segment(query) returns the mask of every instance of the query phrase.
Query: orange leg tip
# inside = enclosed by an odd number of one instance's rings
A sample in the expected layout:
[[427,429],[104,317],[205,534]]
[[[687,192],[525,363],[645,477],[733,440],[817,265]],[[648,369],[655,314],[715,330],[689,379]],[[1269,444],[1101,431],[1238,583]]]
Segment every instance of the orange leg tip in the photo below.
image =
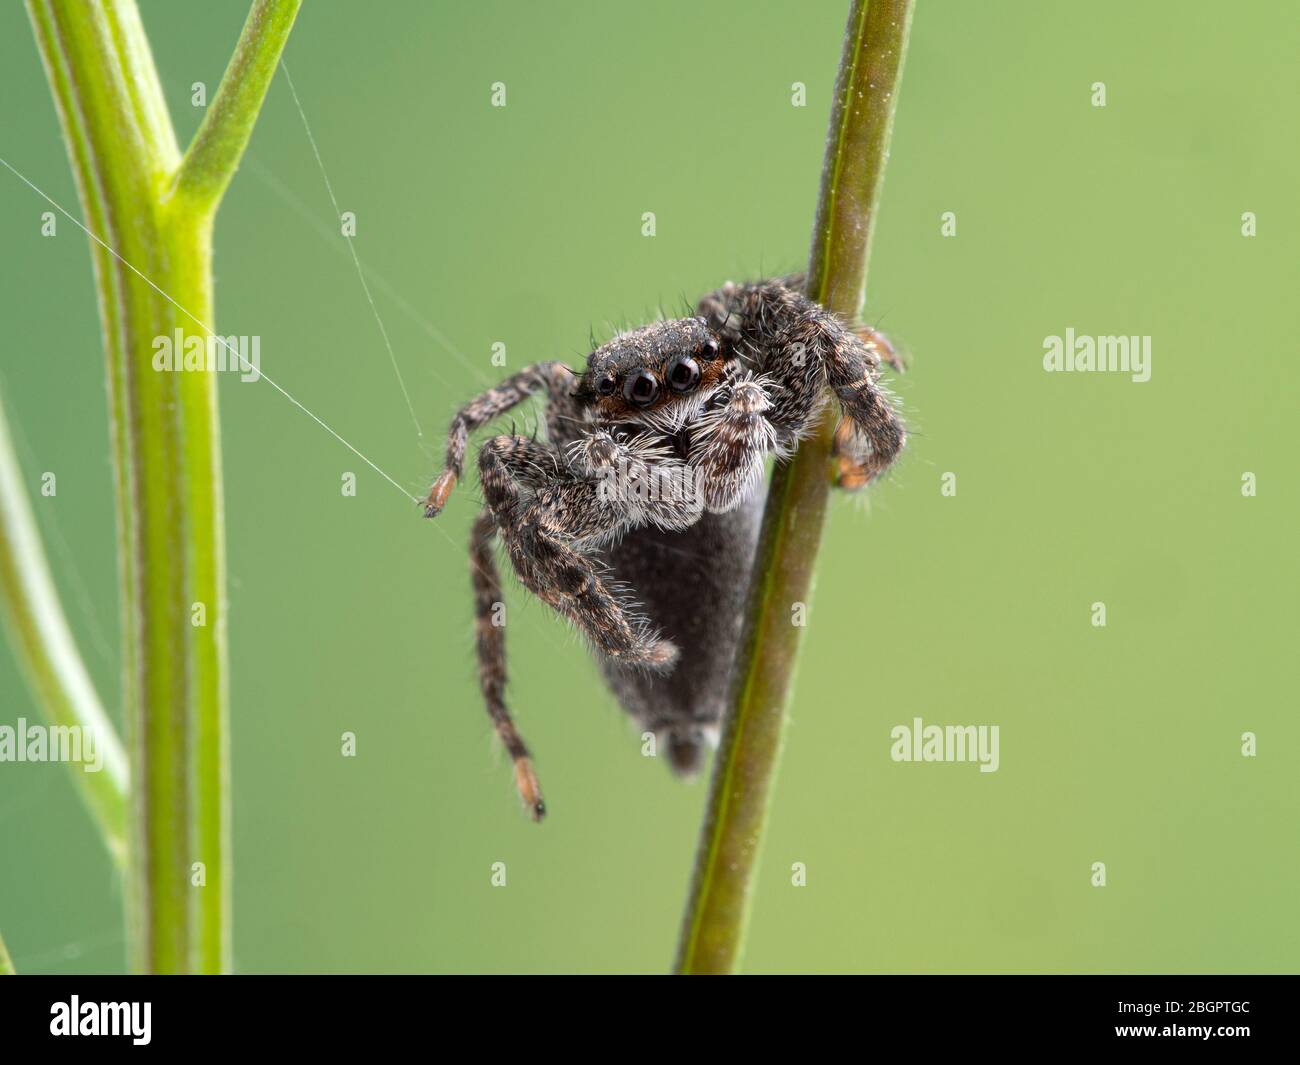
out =
[[456,483],[457,478],[452,471],[444,471],[435,482],[424,502],[424,513],[426,517],[434,517],[442,510],[449,495]]
[[901,374],[905,373],[908,367],[904,359],[885,335],[872,328],[864,326],[855,331],[860,339],[870,347],[897,373]]
[[845,491],[856,491],[866,486],[871,480],[870,474],[861,466],[842,456],[838,461],[833,483],[838,488]]
[[519,758],[514,765],[517,790],[524,805],[533,821],[540,823],[544,818],[546,810],[537,776],[528,758]]

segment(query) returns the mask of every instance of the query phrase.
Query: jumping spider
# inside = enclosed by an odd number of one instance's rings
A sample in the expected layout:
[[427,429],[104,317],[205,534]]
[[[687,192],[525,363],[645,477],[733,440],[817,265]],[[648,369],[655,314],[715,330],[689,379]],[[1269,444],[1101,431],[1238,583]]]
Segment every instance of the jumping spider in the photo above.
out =
[[695,317],[657,322],[617,336],[591,353],[582,375],[557,361],[530,365],[472,401],[452,419],[443,470],[424,503],[427,517],[438,515],[462,472],[470,434],[538,392],[546,393],[546,442],[519,435],[499,435],[482,445],[478,463],[485,506],[473,526],[471,550],[480,686],[496,731],[511,756],[519,795],[535,821],[546,812],[536,774],[505,704],[505,636],[491,616],[502,595],[491,548],[499,534],[522,585],[588,635],[613,692],[639,725],[664,743],[672,769],[683,775],[700,767],[705,742],[717,742],[764,493],[757,491],[767,454],[786,458],[817,423],[830,386],[844,413],[836,432],[836,483],[844,489],[859,489],[890,466],[905,442],[905,430],[877,383],[882,358],[900,368],[886,337],[870,328],[852,328],[803,294],[801,276],[747,284],[729,283],[700,300]]

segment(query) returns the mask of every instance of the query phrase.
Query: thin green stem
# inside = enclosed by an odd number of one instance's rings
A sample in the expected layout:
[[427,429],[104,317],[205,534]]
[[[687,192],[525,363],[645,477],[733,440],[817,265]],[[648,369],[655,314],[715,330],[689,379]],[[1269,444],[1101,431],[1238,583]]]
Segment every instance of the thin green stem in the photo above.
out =
[[[774,471],[754,564],[740,652],[733,677],[732,703],[718,754],[676,965],[678,973],[730,973],[737,967],[743,946],[754,876],[771,796],[802,628],[789,622],[792,603],[808,602],[827,504],[834,419],[828,415],[814,436],[802,443],[792,461]],[[855,0],[851,5],[832,114],[808,275],[808,294],[849,321],[858,317],[914,0]]]
[[17,972],[9,955],[2,937],[0,937],[0,975],[13,975]]
[[[124,700],[132,788],[126,889],[128,934],[133,967],[150,972],[219,972],[230,966],[230,879],[227,643],[222,479],[215,370],[180,366],[195,341],[209,351],[213,316],[211,229],[213,214],[246,143],[299,0],[258,0],[217,95],[220,113],[204,122],[181,196],[177,194],[181,161],[147,40],[133,0],[80,3],[28,0],[29,11],[62,124],[92,244],[108,372],[118,520],[123,629]],[[171,370],[154,365],[160,342],[183,338]]]
[[125,91],[131,102],[136,126],[143,140],[152,150],[150,158],[159,168],[159,176],[174,168],[179,157],[179,149],[161,85],[147,37],[134,0],[102,0],[104,16],[111,35],[115,54],[119,57]]
[[256,0],[251,9],[235,50],[216,93],[194,138],[183,158],[176,182],[177,193],[214,207],[231,180],[249,140],[263,101],[300,6],[302,0]]
[[123,747],[90,679],[62,609],[13,448],[3,403],[0,397],[0,594],[12,645],[47,720],[58,729],[74,729],[79,741],[67,749],[77,752],[77,760],[68,763],[101,830],[111,855],[120,866],[126,852],[127,762]]

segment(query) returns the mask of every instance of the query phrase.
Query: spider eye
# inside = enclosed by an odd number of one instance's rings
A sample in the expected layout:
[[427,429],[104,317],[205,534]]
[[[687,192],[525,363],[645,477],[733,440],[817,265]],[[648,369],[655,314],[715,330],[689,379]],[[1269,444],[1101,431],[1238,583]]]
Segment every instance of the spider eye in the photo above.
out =
[[717,356],[720,349],[718,341],[714,338],[710,338],[703,344],[703,353],[706,358],[713,358]]
[[627,377],[624,387],[624,395],[628,402],[638,406],[646,406],[653,402],[659,394],[659,385],[657,381],[648,371],[642,369],[635,371]]
[[607,376],[598,379],[595,384],[595,388],[598,394],[602,396],[606,396],[610,395],[614,392],[616,385],[615,379]]
[[701,374],[698,364],[692,357],[680,357],[672,363],[668,370],[667,379],[670,386],[675,392],[686,392],[694,388],[699,382]]

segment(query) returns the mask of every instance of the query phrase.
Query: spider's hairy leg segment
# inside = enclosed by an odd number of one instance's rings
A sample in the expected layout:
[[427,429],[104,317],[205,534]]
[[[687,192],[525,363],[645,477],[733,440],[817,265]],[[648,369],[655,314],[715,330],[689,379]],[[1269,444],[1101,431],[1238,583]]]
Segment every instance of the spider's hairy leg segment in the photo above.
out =
[[450,493],[463,473],[463,463],[470,434],[540,391],[557,394],[573,376],[568,367],[559,362],[544,362],[528,366],[477,397],[461,409],[454,417],[449,428],[445,456],[445,467],[424,501],[425,517],[434,517],[443,509]]
[[732,316],[736,308],[739,293],[742,287],[732,282],[728,282],[720,288],[704,295],[698,302],[696,309],[698,313],[713,330],[724,334],[733,329]]
[[711,328],[734,339],[743,336],[752,341],[756,333],[778,324],[774,319],[782,309],[777,304],[802,300],[811,306],[819,306],[803,296],[804,274],[794,274],[751,283],[726,282],[717,289],[704,295],[697,304],[697,311]]
[[[499,436],[486,443],[478,454],[482,489],[521,583],[541,600],[582,629],[594,645],[608,657],[655,670],[669,667],[677,658],[677,647],[656,635],[604,581],[594,560],[574,545],[573,528],[600,532],[597,484],[575,480],[560,464],[560,454],[540,443],[521,437]],[[580,504],[586,508],[580,512],[565,505]]]
[[486,442],[479,452],[480,481],[485,501],[495,516],[503,534],[508,534],[508,527],[519,522],[523,509],[533,502],[536,490],[565,479],[559,453],[546,445],[527,437],[511,435],[499,435]]
[[562,448],[580,437],[590,427],[589,412],[580,400],[575,391],[581,376],[559,363],[562,368],[558,373],[558,379],[550,389],[549,398],[545,408],[546,438],[556,448]]
[[517,789],[525,807],[534,821],[540,821],[546,813],[540,786],[527,749],[515,726],[504,701],[506,667],[504,629],[497,621],[498,604],[504,601],[491,548],[498,528],[492,514],[486,509],[479,514],[472,528],[470,557],[476,621],[476,647],[480,688],[496,732],[513,761]]
[[[566,500],[575,539],[647,524],[669,529],[686,528],[698,519],[703,507],[690,469],[650,435],[626,440],[602,429],[593,430],[569,446],[570,463],[588,481],[578,482],[568,494],[579,497]],[[577,520],[584,511],[592,513],[592,521]],[[592,495],[595,480],[594,501],[582,497]]]
[[670,641],[659,638],[642,619],[631,614],[628,603],[613,594],[591,558],[564,544],[552,533],[536,528],[523,530],[517,538],[505,535],[520,581],[544,602],[583,630],[594,646],[608,658],[626,664],[654,670],[665,670],[677,660],[678,650]]
[[[837,346],[827,361],[827,377],[847,416],[852,422],[852,429],[837,452],[842,458],[848,457],[857,467],[855,473],[841,480],[842,487],[854,487],[872,480],[888,468],[901,451],[906,441],[905,429],[877,384],[875,372],[866,358],[854,349],[854,345]],[[860,446],[863,438],[870,448]],[[837,446],[841,443],[837,433]]]
[[730,297],[741,323],[741,336],[760,356],[760,369],[783,386],[771,420],[779,427],[799,433],[810,427],[824,383],[828,384],[860,436],[854,455],[865,483],[887,469],[905,444],[905,431],[877,383],[881,359],[893,357],[893,347],[875,330],[851,330],[839,318],[792,286],[798,277],[737,287]]
[[730,386],[725,405],[703,417],[690,457],[690,464],[699,476],[705,506],[712,511],[725,511],[735,505],[762,475],[765,456],[776,445],[776,433],[768,417],[772,404],[762,382],[746,376]]

